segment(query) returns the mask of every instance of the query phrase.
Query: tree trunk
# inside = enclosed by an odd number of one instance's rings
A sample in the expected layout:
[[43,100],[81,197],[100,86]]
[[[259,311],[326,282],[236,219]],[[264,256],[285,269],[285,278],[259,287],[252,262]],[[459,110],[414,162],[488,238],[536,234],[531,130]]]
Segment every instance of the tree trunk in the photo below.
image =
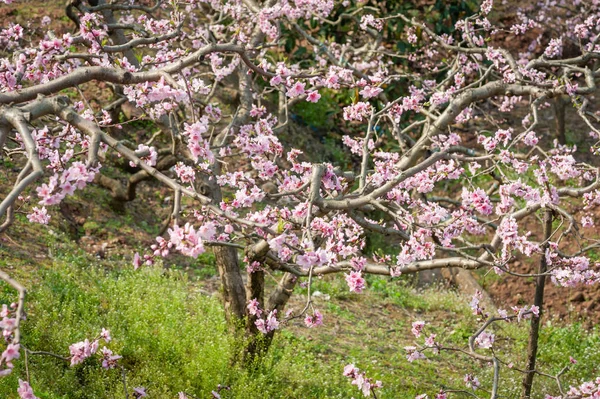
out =
[[546,209],[544,216],[544,243],[542,247],[542,256],[540,261],[534,299],[534,305],[539,308],[539,317],[532,316],[531,323],[531,328],[529,338],[527,354],[527,364],[525,368],[526,373],[523,380],[522,398],[530,398],[534,376],[538,345],[539,333],[543,311],[544,292],[546,276],[541,274],[547,273],[547,266],[545,252],[549,245],[548,242],[552,232],[552,210]]
[[[270,342],[264,346],[265,339],[265,335],[258,330],[255,323],[258,318],[255,316],[247,314],[245,334],[246,341],[243,356],[243,364],[248,368],[254,365],[255,361],[267,352]],[[264,310],[263,313],[270,311],[265,307],[264,298],[264,271],[260,270],[248,274],[248,282],[246,288],[247,300],[256,299]],[[266,317],[265,313],[262,317]]]
[[556,136],[560,144],[565,145],[566,143],[565,119],[566,101],[561,95],[554,100],[553,106],[555,115],[555,124]]
[[[244,365],[249,368],[256,366],[258,360],[268,352],[274,336],[276,332],[276,329],[266,334],[260,333],[254,324],[255,318],[249,316],[247,327],[247,343],[244,355]],[[271,294],[265,308],[267,312],[277,310],[278,319],[282,317],[286,305],[292,294],[297,281],[297,277],[290,273],[285,273],[275,290]],[[251,276],[257,274],[255,271]],[[264,273],[261,275],[264,277]]]
[[246,306],[246,297],[236,249],[231,247],[223,246],[214,247],[214,252],[216,260],[216,264],[219,272],[223,294],[223,301],[226,319],[230,325],[237,329],[243,325],[242,322],[245,316]]
[[[223,302],[226,320],[232,329],[237,332],[241,330],[246,313],[246,295],[238,258],[237,248],[226,246],[216,246],[213,251],[215,255],[216,265],[220,276],[223,298]],[[206,191],[215,204],[219,204],[222,200],[222,194],[221,187],[216,183],[216,179],[212,178],[205,181],[206,186],[201,188]],[[220,173],[220,166],[219,162],[214,162],[213,167],[215,176]]]

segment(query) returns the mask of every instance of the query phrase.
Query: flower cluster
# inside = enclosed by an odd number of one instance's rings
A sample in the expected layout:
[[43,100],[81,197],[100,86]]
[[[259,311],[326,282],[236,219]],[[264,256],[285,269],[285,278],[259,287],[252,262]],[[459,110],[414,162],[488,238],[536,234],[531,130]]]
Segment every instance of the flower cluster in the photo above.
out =
[[317,310],[315,310],[312,316],[308,314],[305,317],[304,321],[306,326],[310,328],[321,326],[323,323],[323,315]]
[[17,326],[17,321],[16,314],[18,307],[16,303],[13,303],[9,305],[3,304],[0,312],[0,316],[2,319],[0,322],[0,330],[4,339],[7,343],[7,345],[0,357],[0,376],[5,376],[11,373],[14,367],[12,361],[20,358],[20,344],[14,340],[15,336],[15,330]]
[[256,319],[254,323],[256,327],[261,333],[266,334],[278,329],[280,324],[277,318],[277,309],[271,310],[265,318],[261,318],[264,312],[260,307],[259,301],[255,298],[249,301],[247,307],[248,314],[255,317]]
[[354,386],[355,384],[365,397],[370,397],[373,390],[377,388],[381,388],[384,384],[380,381],[374,381],[366,376],[366,372],[362,372],[353,364],[349,364],[344,367],[343,375],[351,379]]
[[364,289],[366,285],[366,281],[362,276],[362,271],[352,271],[346,275],[346,281],[348,285],[351,292],[361,293]]
[[[75,343],[69,346],[71,367],[81,363],[95,354],[98,350],[101,338],[105,343],[109,343],[112,339],[109,331],[103,328],[99,336],[90,341],[86,339],[83,341]],[[116,361],[121,358],[121,356],[112,354],[114,353],[104,346],[101,350],[102,357],[101,358],[102,367],[106,369],[114,368],[116,365]]]
[[279,327],[279,322],[277,319],[277,310],[275,309],[270,312],[265,319],[259,319],[255,321],[255,325],[261,333],[266,334],[278,329]]
[[19,379],[19,387],[17,391],[18,394],[21,399],[40,399],[36,396],[35,396],[32,388],[29,383],[29,382]]

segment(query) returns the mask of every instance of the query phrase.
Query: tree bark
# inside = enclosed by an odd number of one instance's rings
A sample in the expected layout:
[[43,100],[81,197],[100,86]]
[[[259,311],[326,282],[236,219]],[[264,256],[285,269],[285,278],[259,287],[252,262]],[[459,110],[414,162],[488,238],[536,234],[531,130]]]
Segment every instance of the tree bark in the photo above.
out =
[[[231,328],[238,331],[244,326],[243,322],[246,315],[246,305],[247,299],[239,263],[237,249],[227,246],[218,246],[214,248],[215,258],[221,281],[223,296],[223,301],[225,312],[225,316]],[[216,182],[214,178],[207,181],[208,194],[215,204],[219,204],[222,200],[222,195],[221,188]],[[220,164],[216,161],[213,165],[214,176],[219,175],[220,169]]]
[[555,124],[556,136],[560,144],[565,145],[566,143],[565,118],[566,104],[566,100],[562,96],[558,96],[554,101],[553,105],[555,117]]
[[237,252],[235,248],[224,246],[218,246],[214,248],[216,263],[219,272],[223,293],[223,302],[225,310],[225,315],[228,322],[237,329],[242,325],[241,323],[245,317],[246,303],[246,297],[244,289],[244,285],[240,270]]
[[[265,283],[265,271],[261,269],[248,273],[248,278],[246,288],[246,297],[248,301],[255,299],[259,302],[260,306],[266,309],[264,301]],[[263,268],[264,263],[264,259],[269,249],[268,243],[263,239],[253,246],[249,247],[246,251],[246,259],[251,266],[253,262],[259,262]],[[246,332],[248,336],[252,336],[257,335],[258,331],[255,325],[256,317],[248,314],[246,322]]]
[[[254,324],[255,318],[249,318],[248,321],[247,337],[248,339],[244,354],[244,363],[245,367],[250,368],[256,366],[258,360],[267,353],[276,332],[276,329],[265,334],[260,333]],[[265,308],[267,312],[277,310],[277,316],[280,318],[286,305],[290,298],[297,281],[297,277],[290,273],[285,273],[275,290],[271,294]]]
[[543,309],[544,292],[546,276],[541,274],[547,273],[547,265],[545,253],[549,245],[548,243],[552,232],[552,210],[546,209],[544,215],[544,243],[542,247],[542,255],[539,266],[535,292],[534,303],[539,309],[539,317],[533,316],[530,323],[531,328],[529,338],[527,354],[527,363],[525,369],[526,373],[523,380],[522,398],[530,398],[535,372],[535,367],[537,354],[539,334]]
[[292,294],[294,289],[297,282],[297,278],[293,273],[286,272],[280,281],[276,289],[272,293],[269,298],[267,305],[268,309],[276,309],[280,314],[284,309]]

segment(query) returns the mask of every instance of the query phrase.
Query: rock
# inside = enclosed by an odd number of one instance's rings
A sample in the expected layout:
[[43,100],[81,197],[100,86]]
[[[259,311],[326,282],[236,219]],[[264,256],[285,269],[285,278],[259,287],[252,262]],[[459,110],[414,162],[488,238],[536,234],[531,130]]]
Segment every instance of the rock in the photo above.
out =
[[580,293],[576,293],[569,298],[569,301],[572,302],[583,302],[585,301],[585,297],[583,293],[579,292]]
[[311,296],[315,298],[320,298],[326,301],[329,301],[330,299],[330,295],[326,294],[323,293],[319,291],[314,291]]

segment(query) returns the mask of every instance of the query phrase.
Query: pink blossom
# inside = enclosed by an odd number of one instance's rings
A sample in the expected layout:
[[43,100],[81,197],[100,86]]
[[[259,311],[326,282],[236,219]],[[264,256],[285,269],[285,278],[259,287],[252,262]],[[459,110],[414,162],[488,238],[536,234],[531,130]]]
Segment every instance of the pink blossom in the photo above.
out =
[[83,361],[91,356],[97,351],[98,345],[98,341],[95,340],[90,343],[87,338],[86,340],[73,344],[69,346],[69,350],[71,354],[71,366],[73,366],[83,362]]
[[174,170],[180,180],[184,183],[191,183],[195,181],[195,172],[193,168],[182,163],[183,162],[179,162],[175,165]]
[[343,111],[343,118],[348,121],[361,121],[369,115],[371,111],[371,105],[365,102],[358,102],[354,104],[346,107],[345,107]]
[[493,208],[490,200],[486,193],[481,189],[477,189],[471,192],[465,187],[463,187],[462,198],[463,202],[463,206],[467,208],[471,207],[482,214],[489,215],[493,212]]
[[281,76],[279,75],[277,75],[272,78],[271,77],[270,84],[272,86],[276,86],[282,83],[283,80]]
[[305,83],[299,82],[295,82],[288,88],[287,92],[287,96],[291,98],[294,98],[303,95],[305,92]]
[[427,358],[426,357],[422,352],[418,351],[416,347],[412,346],[408,346],[404,347],[404,349],[407,353],[407,360],[412,363],[416,360],[423,359]]
[[0,358],[0,363],[4,361],[5,362],[10,365],[10,362],[14,359],[18,359],[20,356],[20,346],[19,344],[15,344],[9,343]]
[[266,112],[266,110],[265,106],[262,106],[258,107],[254,104],[252,104],[252,108],[250,111],[250,116],[253,117],[259,117],[263,116]]
[[276,309],[270,312],[266,319],[259,319],[255,321],[255,325],[260,332],[266,334],[279,328],[279,322],[276,317],[277,311]]
[[262,270],[261,263],[256,261],[252,261],[246,268],[246,272],[249,274],[254,273],[258,271]]
[[537,137],[535,132],[531,131],[523,138],[523,141],[526,145],[531,146],[535,146],[538,142],[539,141]]
[[39,398],[35,396],[31,387],[28,382],[19,379],[19,387],[17,391],[18,394],[21,399],[39,399]]
[[305,317],[305,325],[310,328],[311,328],[322,325],[323,323],[323,317],[321,313],[319,311],[315,310],[313,315],[312,316],[307,314]]
[[479,347],[488,349],[492,347],[495,338],[494,334],[488,333],[484,331],[480,334],[479,334],[475,340],[475,342]]
[[255,321],[255,325],[256,327],[261,333],[266,334],[270,331],[267,329],[266,322],[264,319],[259,319]]
[[52,216],[48,215],[47,210],[45,206],[44,205],[41,209],[37,207],[33,207],[32,211],[33,212],[27,215],[27,219],[31,222],[33,222],[43,224],[48,224],[51,217]]
[[351,292],[361,293],[365,287],[365,280],[362,276],[362,272],[358,271],[352,271],[346,275],[346,281],[348,285]]
[[512,137],[513,130],[514,129],[511,128],[507,129],[500,129],[496,132],[495,136],[495,140],[498,142],[502,142],[504,146],[508,146],[507,145],[509,141]]
[[536,317],[539,317],[539,307],[535,305],[532,305],[530,309],[531,313]]
[[0,329],[3,330],[3,335],[5,338],[11,336],[14,329],[15,329],[16,323],[16,318],[14,318],[4,317],[0,322]]
[[482,315],[484,310],[480,305],[480,304],[482,297],[482,293],[478,289],[472,297],[470,304],[470,306],[472,310],[474,315]]
[[371,27],[377,30],[377,31],[381,31],[383,28],[383,20],[374,18],[374,16],[370,14],[366,14],[361,17],[361,23],[360,25],[361,29],[366,30],[370,27]]
[[142,265],[142,261],[140,256],[138,252],[136,252],[133,257],[133,262],[134,270],[136,270]]
[[578,83],[573,83],[569,81],[568,80],[565,84],[565,88],[568,95],[572,96],[576,95],[578,90],[579,90],[579,86]]
[[354,366],[356,365],[352,364],[349,364],[345,366],[343,371],[343,375],[347,377],[354,377],[359,371],[359,369]]
[[481,5],[480,8],[483,14],[488,14],[491,12],[493,5],[493,0],[484,0]]
[[407,30],[407,42],[411,44],[416,44],[418,40],[418,38],[416,34],[415,35],[415,31],[414,27],[412,27]]
[[309,251],[305,252],[305,254],[297,256],[296,261],[298,265],[305,269],[309,269],[316,266],[321,266],[329,263],[333,257],[330,253],[329,253],[324,249],[320,248],[315,251]]
[[262,310],[260,309],[260,305],[257,299],[256,298],[249,300],[247,307],[249,314],[255,316],[260,317],[262,313]]
[[100,338],[101,338],[107,343],[109,343],[112,339],[110,333],[110,331],[104,328],[103,327],[100,334]]
[[115,368],[117,364],[117,360],[122,358],[122,356],[116,355],[114,355],[112,351],[105,347],[103,347],[101,351],[102,353],[102,367],[106,369],[110,369]]
[[592,217],[586,215],[581,218],[581,223],[584,228],[587,227],[593,227],[594,225],[594,221]]
[[471,389],[476,390],[480,387],[480,383],[477,377],[476,377],[471,374],[466,374],[464,378],[465,385],[469,388],[473,388]]
[[368,99],[375,97],[380,94],[384,90],[380,88],[367,85],[362,89],[359,93],[363,98]]
[[367,377],[365,372],[362,372],[352,364],[349,364],[344,367],[343,375],[351,379],[352,379],[352,384],[357,386],[357,387],[362,393],[364,397],[369,397],[371,394],[371,390],[375,388],[381,388],[383,385],[381,381],[375,381],[374,383],[372,379]]
[[190,223],[186,223],[185,227],[181,229],[178,225],[174,225],[173,228],[168,230],[170,243],[179,251],[183,254],[195,258],[205,252],[203,241],[207,238],[212,238],[203,233],[199,230],[196,230]]
[[309,102],[316,103],[318,102],[321,97],[321,96],[317,90],[313,90],[308,92],[306,100]]
[[416,338],[419,338],[423,329],[425,325],[425,322],[423,321],[416,321],[412,323],[412,327],[411,331]]
[[438,349],[437,347],[438,345],[435,340],[436,336],[436,334],[431,334],[430,336],[425,339],[425,344],[428,348],[429,347],[436,349],[433,351],[437,353]]
[[279,322],[276,318],[277,311],[276,309],[272,311],[268,314],[267,321],[267,331],[271,331],[275,330],[279,328]]
[[559,57],[562,53],[563,44],[562,43],[562,38],[558,38],[554,39],[551,39],[547,47],[544,52],[544,55],[549,58],[555,58]]
[[493,137],[478,136],[477,142],[483,145],[484,149],[488,152],[493,152],[496,147],[498,143],[498,141]]

